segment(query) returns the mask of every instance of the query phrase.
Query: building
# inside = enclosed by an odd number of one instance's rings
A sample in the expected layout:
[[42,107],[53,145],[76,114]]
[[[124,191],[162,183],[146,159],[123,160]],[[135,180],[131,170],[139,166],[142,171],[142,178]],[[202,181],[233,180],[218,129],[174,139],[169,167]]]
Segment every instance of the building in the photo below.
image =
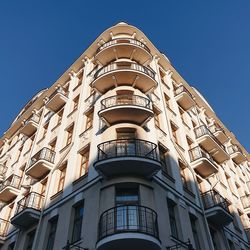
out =
[[158,51],[147,37],[139,29],[125,23],[120,23],[103,32],[92,44],[51,87],[38,93],[23,109],[0,140],[0,202],[0,241],[2,250],[49,250],[69,249],[110,250],[143,250],[188,249],[205,250],[250,249],[250,178],[249,155],[232,133],[225,127],[199,92],[188,84],[173,67],[166,56]]

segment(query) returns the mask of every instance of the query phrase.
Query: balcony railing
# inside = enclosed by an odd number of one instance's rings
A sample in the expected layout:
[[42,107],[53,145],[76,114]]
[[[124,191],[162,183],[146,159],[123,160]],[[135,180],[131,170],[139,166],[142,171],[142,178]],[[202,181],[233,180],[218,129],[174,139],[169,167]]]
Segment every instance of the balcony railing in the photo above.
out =
[[102,107],[101,108],[102,110],[105,109],[112,107],[117,106],[129,105],[138,106],[150,109],[151,107],[151,102],[149,99],[136,95],[115,95],[117,96],[113,96],[103,99],[101,102]]
[[243,196],[240,198],[244,209],[250,208],[250,195],[247,195]]
[[176,96],[181,93],[183,92],[187,93],[192,99],[192,94],[182,85],[178,87],[175,91],[175,96]]
[[117,206],[106,211],[101,215],[99,222],[99,240],[100,240],[108,236],[113,235],[119,233],[133,232],[147,234],[158,238],[158,229],[157,216],[156,212],[149,208],[143,206],[133,205],[126,205],[124,206]]
[[6,220],[2,219],[0,219],[0,237],[5,237],[7,236],[10,224],[10,222]]
[[134,39],[122,38],[118,38],[120,39],[115,39],[108,42],[104,44],[97,49],[97,53],[98,53],[104,49],[111,46],[115,45],[124,44],[130,44],[142,47],[143,48],[149,52],[150,52],[149,48],[146,45],[139,41]]
[[215,190],[211,190],[201,194],[202,199],[203,203],[205,209],[208,209],[216,206],[220,206],[221,207],[229,213],[229,202],[216,191]]
[[211,155],[201,148],[202,147],[197,146],[197,147],[190,149],[189,152],[190,157],[191,161],[193,161],[197,160],[201,158],[205,158],[212,162],[214,165],[215,163],[215,162]]
[[210,126],[209,125],[209,130],[213,133],[215,133],[219,131],[224,132],[223,128],[221,128],[218,124],[214,124]]
[[28,118],[24,123],[24,125],[25,125],[32,121],[32,122],[39,123],[40,117],[39,115],[35,114],[34,114]]
[[29,166],[30,167],[38,161],[41,160],[45,160],[51,163],[54,163],[55,156],[55,152],[50,149],[45,147],[46,148],[44,148],[39,151],[32,157],[30,161]]
[[231,154],[238,152],[240,152],[242,155],[243,153],[240,147],[236,145],[231,145],[226,149],[228,149],[228,153]]
[[146,67],[139,64],[130,62],[125,62],[127,63],[114,63],[108,64],[108,65],[101,68],[95,73],[94,77],[97,78],[103,75],[103,74],[117,70],[125,70],[125,69],[138,71],[144,73],[152,78],[155,78],[155,73],[150,69]]
[[20,189],[21,179],[21,177],[16,175],[12,175],[12,177],[4,181],[0,186],[0,193],[4,188],[8,187],[12,187],[15,188]]
[[201,125],[201,126],[197,128],[196,127],[194,131],[197,139],[198,138],[199,138],[205,135],[209,135],[225,152],[226,150],[226,149],[224,145],[218,140],[206,126],[207,125]]
[[151,142],[143,140],[137,139],[116,139],[118,140],[114,140],[102,143],[98,145],[98,161],[119,157],[138,157],[147,158],[158,161],[157,146],[157,145]]
[[57,88],[49,97],[49,101],[50,100],[56,95],[59,93],[60,93],[65,96],[67,97],[68,96],[68,92],[67,92],[61,87]]
[[22,211],[27,208],[31,208],[37,210],[41,210],[41,206],[42,206],[44,200],[44,196],[40,194],[33,192],[30,193],[20,200],[17,204],[16,214],[20,213]]

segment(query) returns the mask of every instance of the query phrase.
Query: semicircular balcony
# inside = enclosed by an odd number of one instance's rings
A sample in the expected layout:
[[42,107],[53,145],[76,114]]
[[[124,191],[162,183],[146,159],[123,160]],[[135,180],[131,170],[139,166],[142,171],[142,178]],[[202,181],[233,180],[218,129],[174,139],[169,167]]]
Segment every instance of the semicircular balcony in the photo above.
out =
[[99,230],[98,241],[96,245],[96,250],[117,250],[115,249],[125,250],[129,249],[134,250],[140,249],[147,250],[157,250],[161,249],[161,243],[159,239],[158,230],[157,213],[153,210],[147,207],[136,205],[125,205],[123,206],[117,206],[106,211],[100,216],[99,225]]
[[117,95],[106,98],[101,101],[101,109],[98,114],[102,118],[110,125],[113,125],[119,123],[125,122],[134,123],[138,125],[142,125],[151,118],[152,118],[154,114],[152,109],[152,105],[151,101],[147,98],[141,96],[130,94],[124,95]]
[[142,64],[152,59],[152,56],[148,47],[143,43],[137,40],[130,38],[117,38],[119,39],[114,39],[101,45],[96,52],[96,56],[95,57],[101,64],[106,65],[106,64],[119,58],[126,58],[137,61],[138,62]]
[[110,176],[129,174],[133,175],[137,175],[145,177],[149,177],[161,169],[161,164],[159,161],[157,151],[157,145],[151,142],[143,140],[137,139],[118,139],[105,142],[98,145],[98,156],[97,160],[94,164],[96,170],[106,177],[112,177]]
[[140,90],[145,93],[157,86],[157,83],[155,79],[155,72],[149,68],[134,62],[126,60],[121,61],[113,62],[101,68],[96,72],[94,76],[94,80],[92,83],[92,87],[96,88],[99,92],[103,94],[109,90],[119,86],[131,86],[136,88]]

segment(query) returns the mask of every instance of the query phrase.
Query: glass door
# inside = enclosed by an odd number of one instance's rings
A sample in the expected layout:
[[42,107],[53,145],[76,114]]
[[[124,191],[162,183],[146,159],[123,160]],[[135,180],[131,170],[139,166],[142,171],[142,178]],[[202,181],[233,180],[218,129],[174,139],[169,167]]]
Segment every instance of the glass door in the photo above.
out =
[[116,215],[115,216],[116,220],[115,225],[116,231],[125,231],[138,230],[139,228],[139,213],[138,209],[139,201],[138,188],[127,188],[125,189],[117,189],[116,192],[116,212],[115,210]]

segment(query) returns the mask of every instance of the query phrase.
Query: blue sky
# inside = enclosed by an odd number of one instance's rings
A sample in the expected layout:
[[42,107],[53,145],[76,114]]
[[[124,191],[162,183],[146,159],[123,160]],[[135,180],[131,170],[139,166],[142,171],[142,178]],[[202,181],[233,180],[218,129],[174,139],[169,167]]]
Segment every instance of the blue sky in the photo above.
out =
[[0,4],[0,70],[2,94],[0,100],[0,135],[4,132],[25,104],[36,92],[51,85],[96,38],[105,29],[121,21],[134,25],[141,29],[155,45],[158,49],[166,54],[180,74],[185,78],[188,83],[198,89],[208,101],[222,121],[236,136],[247,150],[250,151],[250,116],[249,112],[250,102],[249,94],[250,88],[250,71],[249,67],[250,45],[250,0],[202,0],[204,1],[186,0],[130,1],[107,1],[60,0],[49,1],[27,0],[21,1],[15,0],[3,1]]

